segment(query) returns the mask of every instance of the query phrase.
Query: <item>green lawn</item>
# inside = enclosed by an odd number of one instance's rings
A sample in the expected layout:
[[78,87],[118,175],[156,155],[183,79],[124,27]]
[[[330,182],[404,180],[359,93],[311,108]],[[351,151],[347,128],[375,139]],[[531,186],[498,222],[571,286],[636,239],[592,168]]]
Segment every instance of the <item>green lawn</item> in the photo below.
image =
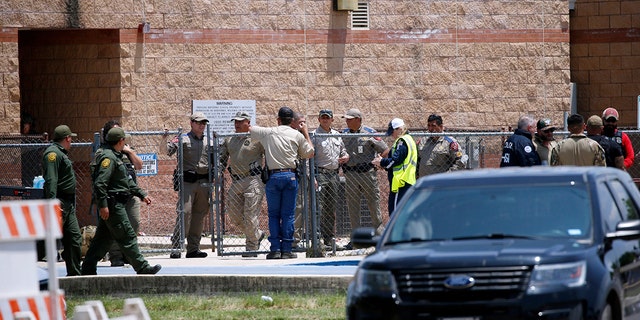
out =
[[152,320],[169,319],[173,320],[184,319],[324,319],[345,319],[345,301],[346,293],[339,294],[316,294],[312,295],[292,294],[274,294],[269,296],[273,299],[273,303],[261,300],[261,294],[217,294],[209,296],[183,295],[144,295],[115,297],[111,296],[100,296],[66,297],[67,305],[67,318],[72,319],[74,307],[90,300],[98,300],[102,301],[110,318],[121,316],[125,299],[136,297],[142,298]]

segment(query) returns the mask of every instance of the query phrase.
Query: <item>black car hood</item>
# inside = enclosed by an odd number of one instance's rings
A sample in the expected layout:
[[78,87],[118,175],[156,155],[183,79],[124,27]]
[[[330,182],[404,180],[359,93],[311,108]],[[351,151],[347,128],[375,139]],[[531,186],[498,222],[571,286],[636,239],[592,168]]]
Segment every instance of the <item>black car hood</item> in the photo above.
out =
[[586,251],[591,248],[587,245],[578,243],[574,240],[562,239],[537,239],[533,240],[523,239],[473,239],[475,240],[439,241],[401,244],[379,247],[375,253],[362,260],[359,266],[371,269],[443,268],[457,268],[491,266],[530,265],[575,261],[586,255]]

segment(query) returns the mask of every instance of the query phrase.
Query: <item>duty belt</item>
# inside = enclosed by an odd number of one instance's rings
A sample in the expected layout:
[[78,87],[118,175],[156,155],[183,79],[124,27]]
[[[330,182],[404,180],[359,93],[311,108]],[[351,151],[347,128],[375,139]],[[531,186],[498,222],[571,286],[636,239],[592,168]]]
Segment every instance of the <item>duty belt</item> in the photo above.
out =
[[251,176],[255,176],[261,174],[262,170],[261,168],[255,168],[246,173],[239,174],[235,174],[231,173],[232,180],[236,181]]
[[338,173],[338,169],[330,169],[322,167],[317,167],[317,172],[327,174],[336,174]]
[[362,163],[352,166],[346,166],[348,165],[343,166],[343,170],[346,171],[351,171],[359,173],[369,172],[373,167],[374,166],[370,163]]
[[209,175],[207,174],[197,174],[196,172],[190,171],[185,171],[183,177],[184,181],[189,183],[193,183],[201,179],[208,179]]
[[108,193],[108,199],[110,199],[117,202],[125,204],[132,198],[132,195],[130,193],[126,192],[115,192],[111,193]]
[[58,193],[55,197],[61,200],[68,201],[75,201],[75,193],[69,194],[62,193]]

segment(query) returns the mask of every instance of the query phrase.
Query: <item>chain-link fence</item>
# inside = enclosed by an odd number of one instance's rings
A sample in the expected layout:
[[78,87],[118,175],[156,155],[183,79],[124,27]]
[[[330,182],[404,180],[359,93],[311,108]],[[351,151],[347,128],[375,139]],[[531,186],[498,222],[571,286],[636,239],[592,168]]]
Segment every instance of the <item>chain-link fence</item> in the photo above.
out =
[[[362,168],[362,172],[328,171],[316,168],[312,159],[300,162],[299,173],[300,189],[296,214],[296,252],[306,252],[311,256],[364,254],[363,250],[350,250],[348,243],[352,228],[349,210],[350,200],[354,218],[359,216],[361,226],[373,226],[372,212],[379,212],[383,227],[388,220],[387,204],[389,192],[387,172],[376,168]],[[234,167],[232,162],[227,163],[231,170],[222,167],[218,152],[212,152],[211,158],[216,165],[211,167],[211,177],[217,177],[211,185],[211,210],[204,222],[202,250],[213,248],[218,255],[249,255],[269,252],[267,205],[264,195],[264,186],[258,173]],[[176,217],[180,216],[180,193],[173,190],[173,175],[181,153],[168,157],[164,147],[168,138],[165,131],[152,132],[132,132],[128,142],[145,162],[138,174],[138,184],[147,191],[153,202],[150,206],[142,205],[140,211],[139,242],[144,253],[168,254],[172,248],[171,236],[176,226]],[[45,136],[28,136],[8,135],[0,137],[0,200],[27,198],[41,195],[31,189],[34,177],[41,174],[42,153],[50,143]],[[456,139],[462,154],[461,159],[467,170],[499,166],[503,142],[512,132],[447,132],[446,136]],[[99,141],[97,134],[94,141],[73,141],[69,155],[74,164],[77,180],[77,213],[80,226],[96,225],[97,215],[91,207],[91,182],[89,164]],[[384,140],[390,147],[393,143],[392,138],[377,134],[341,134],[333,136],[345,139],[361,139],[375,137]],[[411,131],[412,135],[420,147],[424,147],[426,139],[436,138],[439,134]],[[640,150],[640,130],[626,130],[636,150]],[[218,135],[212,142],[213,150],[219,150],[222,139],[243,134]],[[628,171],[632,177],[640,179],[640,165],[634,164]],[[258,220],[252,221],[246,212],[254,209]],[[565,137],[567,132],[556,132],[556,140]],[[178,134],[177,130],[168,133],[172,137]],[[252,236],[250,231],[256,228],[256,232]],[[330,214],[334,205],[335,215]]]

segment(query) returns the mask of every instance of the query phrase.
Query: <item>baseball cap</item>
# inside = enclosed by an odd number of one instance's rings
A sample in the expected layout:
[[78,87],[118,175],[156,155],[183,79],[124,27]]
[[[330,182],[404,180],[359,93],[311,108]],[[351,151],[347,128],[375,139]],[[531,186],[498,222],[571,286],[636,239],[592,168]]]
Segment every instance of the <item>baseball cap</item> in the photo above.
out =
[[111,142],[116,142],[129,136],[128,134],[125,134],[124,130],[120,127],[113,127],[113,128],[109,130],[106,137],[106,141]]
[[319,115],[320,117],[324,115],[326,115],[332,118],[333,118],[333,114],[332,110],[327,109],[323,109],[319,111]]
[[603,126],[603,122],[601,117],[598,117],[597,115],[593,115],[589,117],[587,121],[587,125],[591,127],[598,127]]
[[602,119],[606,120],[612,117],[616,120],[615,121],[619,120],[619,116],[618,112],[615,108],[611,107],[607,108],[603,111]]
[[288,107],[284,106],[285,107],[281,107],[278,112],[278,118],[293,118],[294,114],[293,110]]
[[347,111],[343,117],[344,118],[349,119],[358,118],[362,119],[362,114],[359,109],[353,108],[348,110]]
[[202,121],[209,122],[209,121],[206,117],[204,113],[200,112],[195,112],[197,113],[193,113],[190,118],[192,122],[193,121],[200,122]]
[[67,137],[68,136],[76,137],[78,135],[75,133],[73,133],[67,125],[58,125],[54,130],[54,135],[53,139],[55,140],[59,140]]
[[251,117],[248,113],[240,111],[241,112],[237,112],[233,118],[232,117],[231,121],[236,121],[251,120]]
[[555,130],[557,129],[557,127],[552,125],[551,122],[551,120],[547,118],[543,118],[545,119],[540,119],[537,123],[537,129],[545,131],[550,129]]
[[405,124],[403,120],[399,118],[394,118],[394,119],[390,121],[386,134],[388,136],[392,135],[393,131],[398,128],[404,126]]

